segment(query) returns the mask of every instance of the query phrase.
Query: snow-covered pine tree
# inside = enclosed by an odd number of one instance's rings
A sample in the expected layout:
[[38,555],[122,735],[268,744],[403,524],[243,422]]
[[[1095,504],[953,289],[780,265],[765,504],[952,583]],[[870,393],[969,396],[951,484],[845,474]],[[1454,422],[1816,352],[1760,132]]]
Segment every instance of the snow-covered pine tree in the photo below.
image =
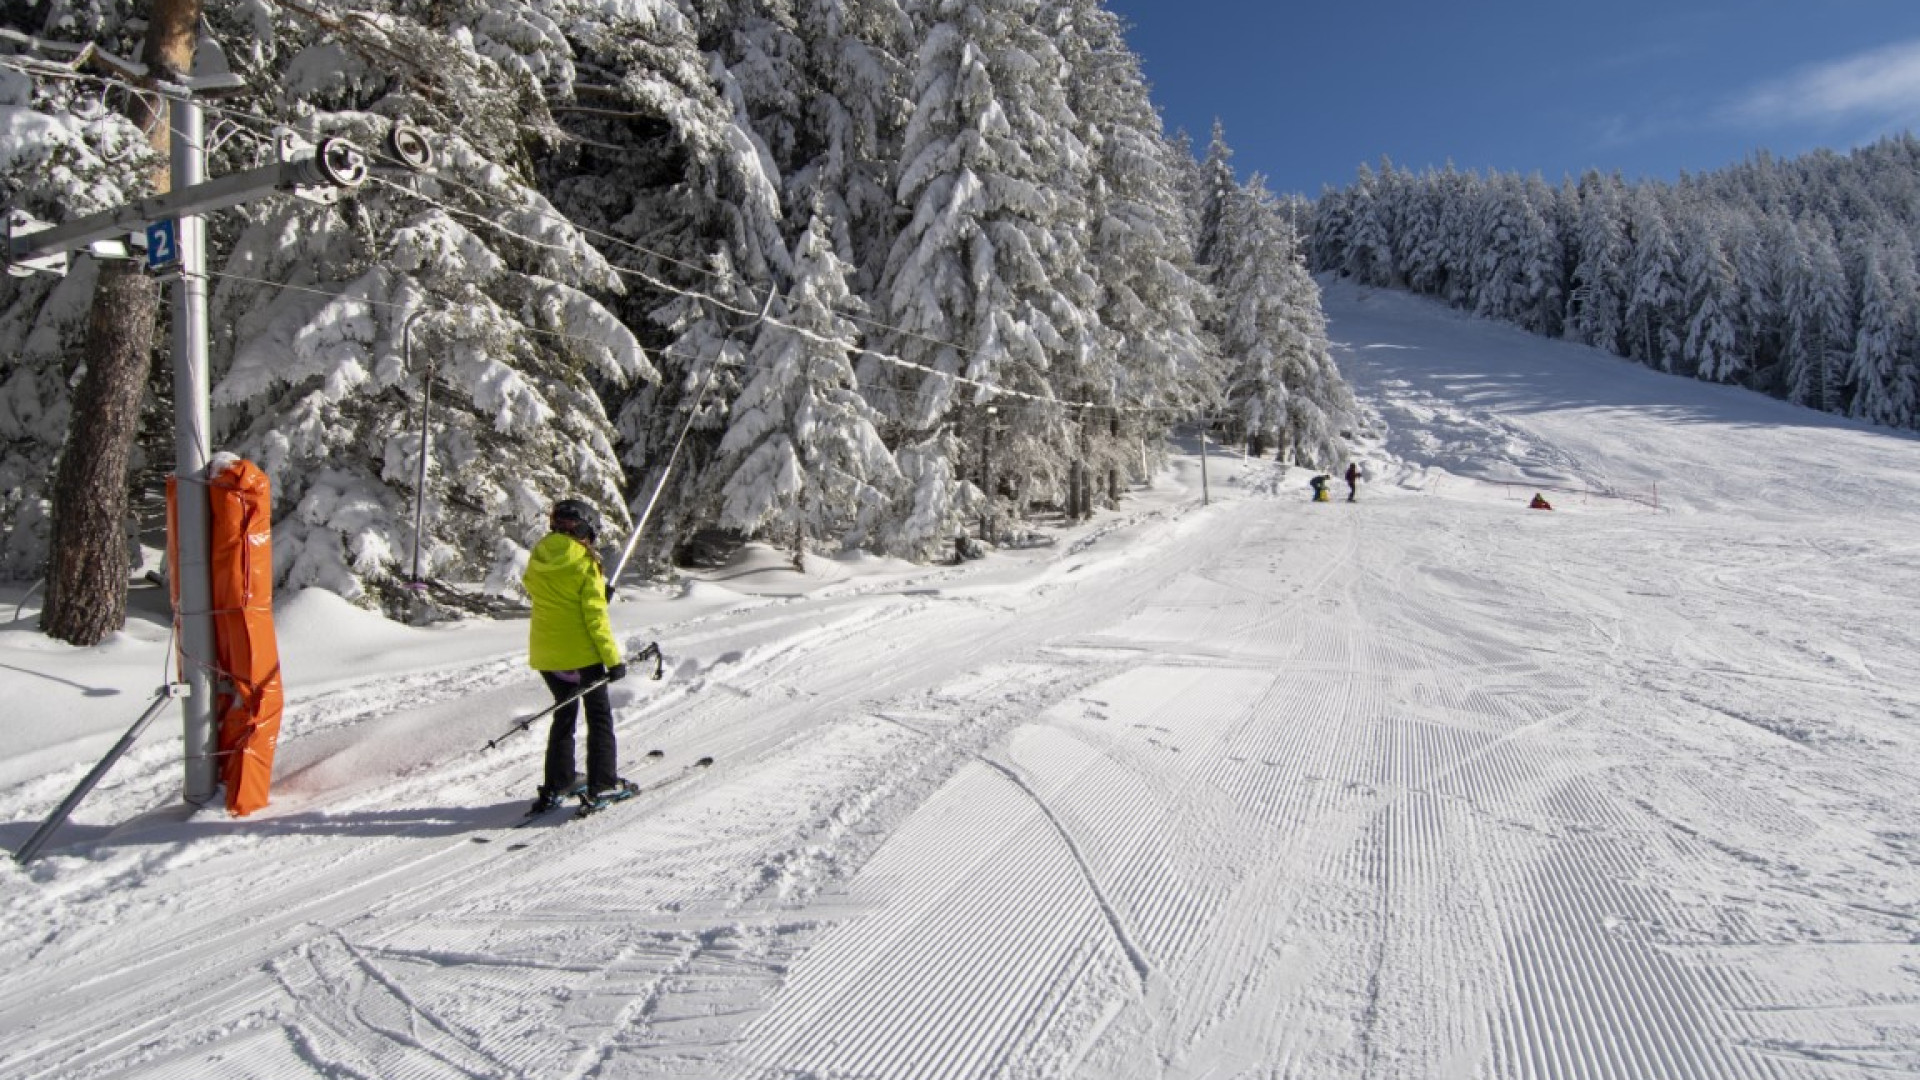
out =
[[1402,189],[1406,203],[1399,218],[1404,236],[1396,247],[1405,253],[1400,257],[1408,289],[1418,294],[1432,296],[1443,294],[1449,270],[1445,258],[1445,240],[1442,234],[1444,203],[1447,194],[1442,184],[1430,172],[1420,179],[1404,181]]
[[1846,412],[1843,382],[1852,357],[1854,332],[1852,299],[1832,230],[1821,217],[1799,221],[1796,230],[1800,239],[1796,249],[1802,261],[1784,276],[1787,286],[1784,302],[1787,327],[1785,360],[1787,401],[1825,411]]
[[804,54],[804,75],[811,90],[802,103],[805,116],[799,150],[786,178],[787,206],[811,219],[817,205],[820,217],[833,229],[836,254],[851,267],[850,285],[858,295],[870,295],[879,279],[896,231],[891,162],[909,111],[904,58],[910,55],[911,22],[895,0],[794,0]]
[[1199,210],[1200,192],[1203,186],[1199,162],[1195,158],[1191,135],[1183,129],[1177,129],[1165,138],[1175,174],[1175,189],[1178,196],[1185,235],[1189,237],[1189,260],[1195,259],[1192,253],[1197,247],[1197,238],[1200,232]]
[[1118,18],[1094,0],[1077,0],[1071,5],[1072,33],[1065,36],[1072,66],[1071,105],[1093,165],[1087,206],[1092,223],[1087,253],[1098,288],[1095,357],[1105,362],[1095,399],[1117,406],[1090,429],[1087,466],[1113,490],[1119,477],[1138,472],[1144,451],[1157,456],[1173,419],[1198,405],[1204,388],[1218,378],[1217,363],[1206,341],[1202,321],[1210,296],[1190,261],[1193,241],[1183,208],[1181,167],[1163,133],[1135,55],[1127,47]]
[[1745,376],[1746,352],[1739,339],[1738,283],[1713,218],[1699,216],[1686,219],[1679,243],[1684,256],[1679,275],[1685,295],[1684,304],[1686,331],[1677,372],[1716,382],[1738,382]]
[[1900,367],[1902,346],[1909,341],[1914,329],[1903,322],[1912,312],[1893,280],[1896,273],[1904,278],[1905,296],[1911,296],[1915,285],[1911,252],[1904,261],[1895,257],[1879,242],[1865,242],[1858,253],[1860,290],[1854,352],[1846,380],[1851,390],[1850,416],[1890,426],[1908,426],[1912,419],[1912,401],[1901,400]]
[[[907,112],[904,57],[912,23],[893,0],[775,0],[761,5],[705,4],[703,39],[721,43],[713,62],[725,68],[744,106],[737,118],[768,151],[769,173],[782,188],[797,252],[810,251],[808,268],[787,264],[794,277],[784,285],[789,297],[823,294],[818,265],[825,259],[847,280],[834,286],[844,315],[864,310],[848,289],[872,290],[896,230],[890,164]],[[864,465],[850,473],[835,472],[844,462],[822,461],[828,477],[800,480],[810,488],[804,522],[790,522],[791,527],[844,544],[868,544],[883,530],[883,507],[875,506],[876,491],[892,495],[888,482],[876,488],[866,480],[898,479],[893,470]],[[751,515],[743,511],[736,447],[765,439],[764,422],[755,408],[730,414],[715,478],[723,483],[717,512],[724,524],[740,528]],[[770,324],[744,331],[757,334],[755,351],[788,349],[787,331]],[[835,325],[834,340],[851,343],[861,338],[856,319]],[[880,444],[863,414],[870,433],[847,451],[863,453]],[[698,507],[701,500],[695,484],[683,484],[681,502]],[[764,378],[749,367],[746,394]],[[818,252],[822,228],[831,251]],[[827,320],[828,311],[814,311],[808,318]]]
[[1287,461],[1312,467],[1335,468],[1349,454],[1348,435],[1359,423],[1359,414],[1351,389],[1341,375],[1333,359],[1318,286],[1306,271],[1298,237],[1288,222],[1287,235],[1292,248],[1281,310],[1293,332],[1280,374],[1288,387],[1287,419],[1278,453]]
[[847,288],[848,267],[837,258],[828,226],[816,217],[792,253],[793,284],[777,306],[779,319],[761,327],[747,356],[745,385],[734,403],[729,427],[718,449],[717,471],[722,475],[720,525],[789,545],[798,564],[810,543],[830,542],[840,549],[867,546],[897,494],[900,473],[873,423],[875,415],[858,393],[851,360],[858,329],[843,313],[858,308]]
[[1272,447],[1299,463],[1328,468],[1345,453],[1338,432],[1351,422],[1352,398],[1332,364],[1316,287],[1308,273],[1289,223],[1278,212],[1261,176],[1255,175],[1228,205],[1215,287],[1220,295],[1219,341],[1230,373],[1225,392],[1229,428],[1257,455]]
[[[572,76],[542,86],[560,133],[539,172],[543,187],[568,218],[601,237],[604,252],[629,286],[614,310],[652,346],[664,379],[608,396],[632,507],[654,506],[646,537],[637,548],[640,565],[655,564],[717,513],[722,476],[711,469],[730,405],[742,385],[745,347],[787,271],[779,167],[755,124],[765,124],[789,145],[800,137],[795,129],[780,127],[782,91],[770,84],[792,68],[791,20],[780,7],[679,4],[666,0],[613,4],[576,0],[566,5],[564,41],[574,58]],[[728,67],[728,56],[742,60],[745,79]]]
[[[1352,229],[1352,189],[1324,186],[1320,197],[1314,201],[1308,224],[1309,238],[1306,246],[1310,270],[1315,273],[1334,273],[1345,276],[1344,268],[1348,238]],[[1212,266],[1210,262],[1202,261],[1202,267]]]
[[805,95],[817,89],[806,75],[807,47],[800,37],[793,0],[680,0],[699,26],[702,46],[710,54],[709,73],[733,108],[737,130],[755,143],[767,176],[777,184],[804,155]]
[[917,0],[908,6],[921,42],[913,67],[913,112],[902,143],[897,195],[908,215],[879,283],[885,352],[916,366],[902,369],[870,356],[860,368],[861,385],[897,433],[915,495],[891,541],[899,553],[930,554],[948,541],[966,508],[955,462],[934,460],[959,451],[971,459],[985,430],[984,409],[999,389],[1031,396],[1002,414],[1008,431],[999,456],[1024,501],[1061,498],[1080,429],[1070,411],[1044,402],[1060,393],[1084,392],[1094,287],[1081,246],[1089,223],[1084,197],[1089,165],[1066,100],[1066,66],[1040,21],[1052,9],[1038,0]]
[[1570,230],[1570,206],[1563,196],[1563,189],[1549,186],[1538,173],[1528,174],[1522,185],[1522,199],[1529,212],[1530,233],[1527,238],[1523,262],[1525,302],[1516,323],[1536,334],[1558,338],[1564,330],[1566,297],[1569,287],[1571,265],[1564,244],[1564,238]]
[[1683,320],[1679,313],[1684,300],[1679,287],[1679,254],[1662,202],[1653,188],[1635,188],[1627,201],[1629,246],[1626,339],[1630,355],[1664,371],[1672,371],[1681,349]]
[[1391,203],[1391,259],[1394,270],[1393,288],[1408,288],[1410,275],[1424,248],[1429,248],[1431,230],[1437,226],[1437,218],[1428,215],[1431,205],[1425,194],[1426,186],[1407,169],[1394,166],[1388,157],[1381,158],[1381,190]]
[[[517,589],[517,567],[557,498],[576,494],[597,503],[616,526],[624,519],[612,429],[596,391],[654,375],[635,337],[597,299],[622,289],[613,269],[535,188],[526,162],[555,131],[538,80],[571,78],[574,57],[556,21],[514,4],[451,11],[439,5],[398,3],[341,20],[303,8],[222,10],[212,24],[254,90],[236,118],[293,117],[309,135],[341,134],[375,147],[393,118],[410,118],[435,133],[439,172],[406,185],[380,183],[330,208],[276,199],[231,217],[216,265],[214,357],[227,446],[256,461],[272,476],[277,506],[276,568],[288,586],[318,585],[354,599],[397,596],[386,588],[411,571],[409,551],[420,543],[423,575],[485,580],[497,592]],[[422,419],[428,424],[429,460],[425,536],[414,535],[412,508]],[[259,139],[231,141],[228,166],[265,152]],[[434,411],[423,419],[419,405],[431,377]]]
[[1440,295],[1449,305],[1458,308],[1471,308],[1479,289],[1480,264],[1477,257],[1481,234],[1481,206],[1486,197],[1487,182],[1474,172],[1456,173],[1450,171],[1441,177],[1443,183],[1450,183],[1451,195],[1442,211],[1440,234],[1444,251],[1441,257],[1442,264],[1450,268]]
[[1513,175],[1497,175],[1485,186],[1481,212],[1480,239],[1474,276],[1477,287],[1473,311],[1484,317],[1514,322],[1536,333],[1553,334],[1561,326],[1564,295],[1559,279],[1562,256],[1558,234],[1547,217],[1553,193],[1536,176],[1525,180]]
[[1574,234],[1575,257],[1566,331],[1568,338],[1617,354],[1624,352],[1628,242],[1625,234],[1626,222],[1623,208],[1623,183],[1617,175],[1606,176],[1592,170],[1582,176],[1578,186],[1579,203]]
[[[1915,247],[1902,235],[1893,232],[1884,238],[1889,254],[1886,263],[1895,309],[1893,321],[1898,333],[1893,370],[1888,382],[1886,402],[1878,411],[1882,423],[1909,429],[1920,428],[1920,261],[1908,254]],[[1920,159],[1920,144],[1916,144],[1916,159]]]
[[[1396,288],[1402,277],[1394,261],[1395,206],[1392,193],[1379,175],[1363,162],[1358,168],[1349,203],[1349,232],[1343,271],[1361,284]],[[1391,176],[1391,162],[1383,162],[1384,175]]]
[[1920,428],[1920,283],[1895,276],[1896,300],[1903,313],[1896,322],[1905,330],[1888,390],[1887,402],[1880,412],[1886,423],[1909,429]]
[[1764,216],[1744,232],[1745,239],[1734,252],[1734,268],[1741,292],[1744,338],[1752,349],[1750,386],[1776,396],[1782,396],[1787,332],[1785,275],[1804,258],[1798,252],[1799,238],[1790,218]]
[[[1238,196],[1240,185],[1231,163],[1232,151],[1226,139],[1222,122],[1215,119],[1206,156],[1197,169],[1189,195],[1189,210],[1197,224],[1194,240],[1194,260],[1200,267],[1214,267],[1220,257],[1223,223],[1230,201]],[[1350,197],[1343,191],[1335,209],[1323,200],[1324,219],[1315,222],[1316,233],[1328,237],[1329,247],[1337,244],[1342,253],[1351,230]]]

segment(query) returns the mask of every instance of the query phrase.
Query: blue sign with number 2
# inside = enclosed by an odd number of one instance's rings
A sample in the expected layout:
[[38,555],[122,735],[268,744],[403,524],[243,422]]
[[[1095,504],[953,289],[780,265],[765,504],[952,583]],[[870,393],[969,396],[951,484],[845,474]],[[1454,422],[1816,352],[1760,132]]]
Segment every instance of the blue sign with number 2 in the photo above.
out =
[[172,218],[148,224],[145,231],[147,240],[147,257],[146,264],[149,269],[155,269],[180,260],[180,255],[176,235],[176,222]]

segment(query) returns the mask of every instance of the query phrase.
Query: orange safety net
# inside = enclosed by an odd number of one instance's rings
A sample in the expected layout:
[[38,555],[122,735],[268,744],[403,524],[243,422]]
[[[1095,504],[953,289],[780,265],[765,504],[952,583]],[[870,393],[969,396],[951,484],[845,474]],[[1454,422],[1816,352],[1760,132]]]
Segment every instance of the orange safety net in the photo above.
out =
[[[242,816],[267,805],[283,705],[283,688],[272,615],[271,499],[269,478],[250,462],[230,458],[231,464],[217,472],[209,483],[211,604],[213,615],[218,683],[214,703],[219,769],[231,815]],[[178,567],[174,479],[168,478],[169,564]],[[177,573],[173,600],[178,611]]]

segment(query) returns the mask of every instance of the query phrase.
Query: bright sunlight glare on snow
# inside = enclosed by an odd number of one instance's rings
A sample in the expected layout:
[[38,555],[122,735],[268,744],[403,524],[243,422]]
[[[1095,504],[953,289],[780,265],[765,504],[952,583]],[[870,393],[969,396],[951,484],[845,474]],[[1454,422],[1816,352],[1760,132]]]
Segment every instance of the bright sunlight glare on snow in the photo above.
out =
[[[403,628],[315,589],[282,597],[277,613],[288,700],[272,805],[244,820],[180,808],[179,720],[168,711],[30,866],[0,868],[0,1075],[10,1078],[470,1077],[985,1078],[1869,1078],[1920,1074],[1920,441],[1467,317],[1410,296],[1326,285],[1335,355],[1367,412],[1357,501],[1309,502],[1307,471],[1185,442],[1169,468],[1091,521],[957,567],[817,559],[805,575],[766,548],[668,585],[631,589],[612,608],[625,645],[661,644],[663,679],[637,674],[614,688],[624,772],[645,789],[635,801],[582,821],[513,830],[539,778],[539,732],[488,743],[547,701],[514,620]],[[0,626],[12,748],[0,771],[0,836],[13,851],[133,720],[168,674],[166,615],[148,591],[125,632],[93,650],[59,645],[35,632],[37,597],[13,587]]]

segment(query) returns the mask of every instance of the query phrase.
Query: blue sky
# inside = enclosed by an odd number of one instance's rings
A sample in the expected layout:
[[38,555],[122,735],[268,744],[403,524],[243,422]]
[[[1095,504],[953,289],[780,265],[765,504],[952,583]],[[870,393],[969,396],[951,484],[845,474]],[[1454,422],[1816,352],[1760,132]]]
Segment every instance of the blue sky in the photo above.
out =
[[1416,172],[1452,161],[1458,168],[1542,174],[1551,182],[1593,167],[1634,180],[1716,170],[1764,149],[1784,158],[1822,147],[1843,150],[1904,129],[1920,132],[1920,0],[1603,0],[1597,3],[1503,0],[1280,3],[1275,0],[1106,0],[1125,21],[1169,130],[1186,128],[1202,154],[1215,117],[1223,122],[1239,175],[1264,172],[1273,191],[1318,194],[1323,184],[1348,185],[1361,161],[1377,168],[1383,155]]

